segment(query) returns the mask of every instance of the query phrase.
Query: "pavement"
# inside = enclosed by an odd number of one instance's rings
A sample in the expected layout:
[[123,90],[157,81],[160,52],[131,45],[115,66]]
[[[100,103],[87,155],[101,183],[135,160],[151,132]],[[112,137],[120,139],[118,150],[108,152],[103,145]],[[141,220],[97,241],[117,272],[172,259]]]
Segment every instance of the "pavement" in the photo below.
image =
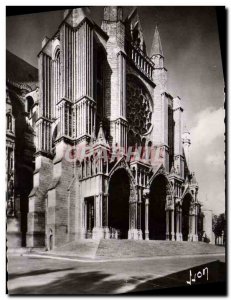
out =
[[190,286],[208,283],[213,284],[217,282],[226,282],[226,277],[225,254],[194,255],[158,257],[152,258],[123,259],[111,260],[107,259],[95,260],[77,258],[54,256],[45,256],[37,254],[24,254],[20,256],[9,255],[7,268],[8,272],[8,284],[7,282],[8,293],[13,295],[38,294],[45,294],[49,295],[54,294],[64,295],[71,294],[94,294],[112,294],[137,293],[149,290],[153,291],[157,291],[168,288],[186,286]]

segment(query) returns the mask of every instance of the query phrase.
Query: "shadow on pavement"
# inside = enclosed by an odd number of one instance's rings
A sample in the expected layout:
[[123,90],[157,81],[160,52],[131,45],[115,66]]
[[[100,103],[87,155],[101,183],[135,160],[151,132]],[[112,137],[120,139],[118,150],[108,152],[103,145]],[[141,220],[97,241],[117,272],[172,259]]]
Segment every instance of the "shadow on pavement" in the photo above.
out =
[[[26,279],[25,282],[25,286],[10,290],[10,295],[23,295],[27,294],[48,295],[75,295],[79,294],[98,295],[123,293],[128,292],[123,295],[146,295],[154,294],[161,295],[190,295],[195,294],[195,290],[201,289],[199,288],[205,286],[207,287],[204,293],[198,293],[204,295],[226,295],[226,264],[219,261],[215,261],[213,262],[201,265],[195,267],[154,279],[150,275],[144,276],[133,276],[126,282],[121,279],[117,279],[113,274],[105,273],[100,271],[82,272],[72,272],[47,284],[39,285],[34,284],[33,286],[26,286]],[[29,276],[45,274],[49,272],[55,272],[68,270],[72,270],[72,268],[66,269],[46,270],[24,273],[19,276]],[[186,281],[190,281],[190,269],[192,274],[191,279],[196,278],[196,282],[191,282],[191,286],[187,284]],[[201,276],[204,268],[208,268],[208,281],[205,275]],[[213,293],[214,287],[216,287],[216,291]],[[194,277],[196,273],[199,278]],[[154,269],[152,273],[156,273]]]
[[38,294],[42,295],[51,294],[61,295],[70,294],[76,295],[74,294],[107,294],[121,286],[121,280],[109,280],[105,285],[104,279],[108,278],[112,274],[107,274],[96,271],[97,272],[76,273],[72,273],[65,275],[62,279],[56,280],[46,285],[38,286],[34,286],[26,287],[28,286],[17,288],[10,291],[9,292],[10,295]]
[[75,269],[73,268],[62,268],[58,269],[53,269],[55,270],[49,269],[45,269],[32,271],[24,273],[8,273],[8,280],[19,278],[21,277],[32,276],[47,274],[52,273],[63,271],[69,271]]
[[158,278],[147,281],[141,284],[136,286],[132,291],[125,294],[134,295],[148,294],[163,295],[183,295],[185,292],[185,295],[199,294],[204,295],[226,295],[227,291],[226,282],[226,264],[218,260],[213,262],[201,265],[194,267],[178,272],[174,273]]

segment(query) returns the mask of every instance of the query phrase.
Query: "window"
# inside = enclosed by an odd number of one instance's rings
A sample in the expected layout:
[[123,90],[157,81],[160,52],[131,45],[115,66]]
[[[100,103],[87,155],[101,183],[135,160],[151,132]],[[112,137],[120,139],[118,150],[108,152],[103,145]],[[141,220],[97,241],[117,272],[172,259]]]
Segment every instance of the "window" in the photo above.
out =
[[139,146],[141,143],[141,138],[146,135],[151,131],[152,127],[152,109],[151,98],[149,94],[143,84],[135,77],[131,75],[128,75],[127,78],[127,117],[128,122],[130,131],[133,131],[135,137],[135,141]]
[[60,93],[60,86],[61,82],[60,77],[61,73],[60,62],[60,50],[59,48],[56,52],[55,56],[54,65],[54,81],[55,79],[54,86],[55,104],[57,104],[60,99],[61,94]]
[[13,122],[12,115],[11,114],[7,114],[7,130],[12,131],[13,131]]
[[7,165],[8,169],[8,173],[11,173],[13,169],[14,165],[13,164],[13,149],[9,148],[8,149],[7,157],[8,167]]
[[34,102],[33,98],[29,96],[28,98],[27,96],[27,111],[29,114],[29,118],[33,117],[32,116],[32,109]]

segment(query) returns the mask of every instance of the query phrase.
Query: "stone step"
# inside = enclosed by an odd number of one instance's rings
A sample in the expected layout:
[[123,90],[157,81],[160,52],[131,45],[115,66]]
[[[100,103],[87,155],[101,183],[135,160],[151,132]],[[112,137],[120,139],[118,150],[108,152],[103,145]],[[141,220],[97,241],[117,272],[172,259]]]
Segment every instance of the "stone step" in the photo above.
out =
[[148,257],[161,256],[186,255],[222,253],[226,252],[225,251],[224,247],[221,247],[201,242],[187,242],[165,241],[146,241],[124,240],[101,240],[96,253],[96,257],[111,257],[115,258],[124,257]]
[[21,247],[17,248],[8,248],[7,251],[7,255],[14,255],[14,256],[31,253],[36,252],[43,251],[43,252],[45,251],[45,247],[29,248],[31,247]]
[[79,257],[94,258],[96,255],[97,249],[100,241],[98,240],[93,240],[88,239],[84,240],[74,241],[63,246],[55,248],[55,249],[47,252],[50,254],[52,254],[66,256],[74,256]]
[[43,254],[58,256],[70,257],[95,258],[127,258],[146,257],[169,256],[193,255],[202,254],[217,254],[226,252],[224,247],[223,247],[205,243],[201,242],[180,242],[174,241],[152,240],[148,241],[142,240],[117,240],[113,239],[109,240],[101,239],[103,240],[95,240],[87,239],[72,242],[60,247],[55,248],[54,250],[50,251],[43,252]]

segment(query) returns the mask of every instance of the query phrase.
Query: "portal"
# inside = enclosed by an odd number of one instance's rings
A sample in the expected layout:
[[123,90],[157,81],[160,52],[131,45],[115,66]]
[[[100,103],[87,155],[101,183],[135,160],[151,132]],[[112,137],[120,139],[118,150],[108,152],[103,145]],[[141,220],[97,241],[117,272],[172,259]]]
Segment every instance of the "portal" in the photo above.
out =
[[109,185],[108,211],[108,224],[111,238],[117,238],[126,239],[128,238],[129,222],[129,207],[130,185],[130,181],[127,173],[125,169],[118,169],[112,176]]
[[90,197],[85,199],[86,218],[86,237],[88,238],[92,238],[92,231],[94,227],[94,197]]
[[150,190],[149,212],[149,239],[154,240],[165,240],[166,238],[166,214],[165,209],[167,190],[167,182],[166,178],[162,175],[158,175],[153,181]]
[[191,200],[191,195],[187,193],[183,199],[182,208],[182,235],[183,241],[188,241],[189,229],[189,212]]

